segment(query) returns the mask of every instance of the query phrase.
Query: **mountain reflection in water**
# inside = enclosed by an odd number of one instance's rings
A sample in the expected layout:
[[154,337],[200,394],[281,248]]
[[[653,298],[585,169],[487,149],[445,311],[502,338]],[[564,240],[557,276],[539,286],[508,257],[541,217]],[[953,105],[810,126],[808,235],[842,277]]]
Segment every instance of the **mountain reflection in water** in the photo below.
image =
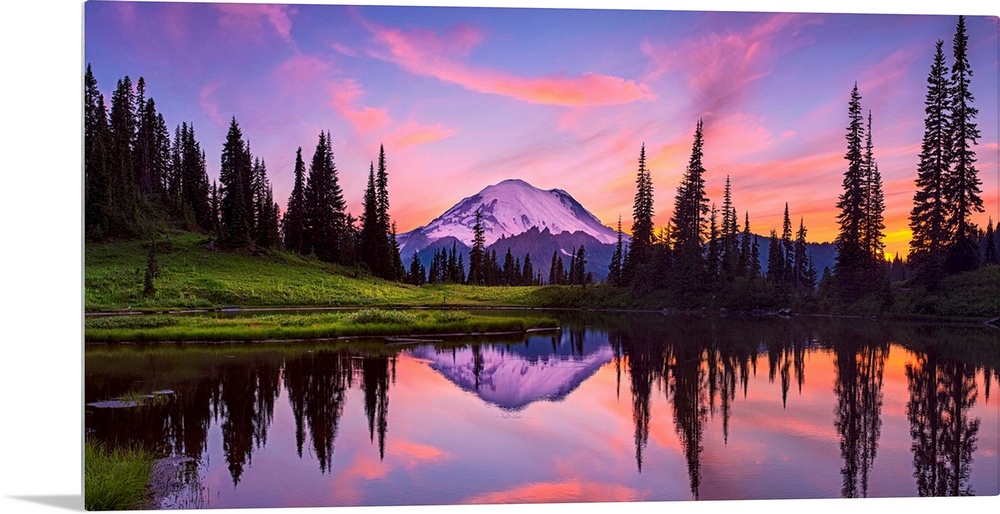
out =
[[171,389],[176,393],[138,408],[85,408],[88,436],[104,442],[136,443],[191,460],[179,488],[160,505],[164,508],[438,504],[500,502],[606,501],[895,496],[996,495],[1000,490],[997,398],[990,396],[1000,359],[998,332],[983,329],[825,320],[748,320],[719,318],[564,314],[561,333],[510,340],[455,342],[402,349],[378,344],[332,344],[114,347],[92,346],[86,350],[86,404],[144,391]]

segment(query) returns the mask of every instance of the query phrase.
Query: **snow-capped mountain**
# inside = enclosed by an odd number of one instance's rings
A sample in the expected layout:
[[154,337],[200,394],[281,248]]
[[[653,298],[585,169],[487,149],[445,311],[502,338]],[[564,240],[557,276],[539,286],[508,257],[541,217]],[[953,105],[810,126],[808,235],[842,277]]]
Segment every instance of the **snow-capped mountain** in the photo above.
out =
[[459,387],[476,395],[486,402],[511,411],[520,410],[537,401],[560,401],[586,380],[595,374],[600,367],[612,361],[615,353],[605,340],[599,342],[596,337],[583,342],[582,354],[573,352],[567,333],[562,335],[557,345],[557,350],[553,350],[551,339],[544,337],[532,337],[525,344],[507,348],[500,346],[483,346],[478,349],[479,358],[470,346],[456,351],[437,352],[432,346],[422,346],[411,350],[413,356],[426,361],[428,365]]
[[452,237],[471,248],[472,244],[476,210],[481,212],[486,246],[490,246],[502,237],[510,238],[536,228],[540,231],[547,229],[553,235],[582,232],[592,237],[602,244],[615,244],[617,237],[616,231],[606,226],[565,191],[559,189],[541,190],[520,179],[509,179],[487,187],[478,193],[464,199],[428,224],[398,236],[401,255],[406,256],[417,252],[443,238]]

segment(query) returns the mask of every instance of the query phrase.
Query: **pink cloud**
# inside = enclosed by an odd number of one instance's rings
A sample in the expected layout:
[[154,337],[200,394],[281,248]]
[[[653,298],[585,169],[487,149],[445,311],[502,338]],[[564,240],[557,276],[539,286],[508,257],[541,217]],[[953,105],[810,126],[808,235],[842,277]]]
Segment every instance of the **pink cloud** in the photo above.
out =
[[401,127],[388,136],[387,140],[387,144],[394,148],[405,148],[429,143],[448,138],[455,134],[454,129],[449,129],[439,124],[433,125],[422,125],[412,121],[408,121]]
[[802,24],[802,17],[794,14],[775,14],[741,32],[734,31],[725,33],[710,32],[699,38],[686,41],[677,49],[648,40],[642,42],[641,49],[651,60],[654,67],[649,77],[656,78],[668,72],[678,72],[686,78],[689,88],[696,96],[695,104],[703,107],[704,112],[714,113],[730,105],[747,93],[748,86],[760,78],[769,74],[769,65],[780,48],[776,40],[791,24]]
[[306,83],[318,80],[332,70],[332,65],[319,57],[301,54],[296,54],[276,67],[271,73],[274,78],[294,83]]
[[198,97],[200,107],[213,122],[220,126],[226,126],[227,120],[219,113],[219,105],[212,97],[221,84],[218,82],[212,82],[202,87],[199,91]]
[[590,72],[575,76],[557,74],[541,77],[521,77],[497,70],[473,67],[457,59],[465,56],[484,39],[482,33],[471,26],[461,25],[450,30],[443,37],[429,31],[408,31],[382,26],[366,21],[364,25],[386,53],[377,52],[374,56],[394,63],[415,74],[434,77],[476,92],[505,96],[529,103],[568,106],[613,105],[656,99],[647,86],[626,79]]
[[276,33],[288,42],[292,42],[291,33],[292,23],[290,15],[294,12],[290,6],[259,4],[218,4],[214,7],[223,13],[219,22],[222,27],[232,28],[242,31],[260,31],[266,26],[270,26]]
[[392,121],[388,114],[385,110],[359,106],[358,103],[363,94],[363,89],[354,79],[346,79],[330,86],[331,103],[336,112],[349,121],[357,132],[363,134],[384,127]]
[[346,79],[330,86],[331,104],[336,112],[351,124],[357,133],[363,135],[382,130],[395,124],[397,128],[383,135],[388,146],[399,149],[422,145],[450,137],[456,132],[440,124],[426,125],[410,120],[397,124],[386,110],[360,105],[365,91],[358,82],[352,79]]

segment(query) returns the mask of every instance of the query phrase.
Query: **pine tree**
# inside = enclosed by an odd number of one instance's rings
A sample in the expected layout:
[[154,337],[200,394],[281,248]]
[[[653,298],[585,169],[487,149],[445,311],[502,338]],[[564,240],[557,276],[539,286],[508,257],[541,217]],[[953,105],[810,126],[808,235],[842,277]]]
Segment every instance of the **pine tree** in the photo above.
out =
[[217,182],[213,181],[210,191],[210,212],[211,232],[217,237],[221,237],[221,226],[219,221],[220,211],[219,195]]
[[866,177],[867,193],[863,231],[863,242],[868,256],[871,273],[870,279],[874,282],[880,280],[884,272],[884,250],[885,246],[883,241],[885,225],[884,220],[884,213],[885,205],[880,173],[873,154],[871,111],[869,111],[866,135],[866,144],[864,157]]
[[812,293],[813,283],[810,279],[810,271],[812,264],[809,260],[807,253],[807,231],[804,225],[804,219],[800,217],[800,226],[796,234],[794,252],[794,286],[796,291],[800,293],[803,292]]
[[[252,213],[248,209],[245,201],[247,192],[251,187],[246,178],[250,175],[251,162],[241,131],[234,116],[230,124],[222,152],[219,181],[221,198],[220,207],[221,222],[227,243],[238,247],[249,244],[253,222]],[[184,162],[188,161],[185,155]]]
[[502,270],[503,284],[507,286],[514,285],[514,278],[515,274],[514,265],[514,259],[509,246],[508,246],[505,256]]
[[983,265],[993,265],[1000,264],[1000,253],[998,250],[997,238],[992,219],[990,216],[985,235]]
[[426,280],[424,268],[416,252],[414,252],[411,261],[408,274],[408,283],[419,286],[424,284]]
[[348,264],[343,261],[342,249],[348,233],[347,226],[346,204],[340,187],[331,147],[329,134],[321,132],[310,166],[304,193],[306,207],[304,213],[304,240],[306,253],[313,252],[320,260]]
[[776,232],[773,228],[770,232],[768,255],[767,279],[771,282],[777,285],[782,285],[786,271],[786,266],[784,260],[784,256],[780,242]]
[[868,255],[862,239],[866,213],[868,190],[862,144],[865,133],[860,103],[861,97],[855,82],[849,105],[849,123],[846,136],[848,149],[845,155],[848,165],[843,177],[843,191],[839,197],[837,207],[840,211],[837,218],[840,229],[835,241],[837,249],[836,264],[834,275],[836,288],[843,299],[852,301],[860,297],[864,290],[864,278],[863,273],[868,267]]
[[623,236],[621,224],[621,216],[619,216],[617,230],[617,240],[615,249],[609,267],[609,273],[608,280],[609,284],[616,287],[622,285],[623,245]]
[[752,243],[751,238],[751,234],[748,211],[745,211],[745,218],[744,227],[740,243],[740,270],[739,275],[742,276],[749,274],[752,266],[752,260],[751,249]]
[[700,119],[696,126],[690,159],[676,194],[674,212],[671,222],[671,234],[674,249],[683,257],[691,259],[701,259],[701,247],[704,240],[706,217],[709,213],[709,203],[705,193],[705,185],[703,174],[705,170],[702,164],[703,150],[703,137],[702,122]]
[[684,296],[681,303],[691,303],[696,300],[695,296],[704,289],[706,272],[702,249],[705,239],[709,210],[709,201],[705,193],[704,168],[702,163],[703,151],[703,122],[699,119],[696,126],[690,159],[680,184],[677,189],[673,214],[670,225],[671,227],[673,280],[676,291]]
[[951,88],[942,47],[944,42],[940,40],[936,42],[936,50],[932,66],[927,79],[927,91],[925,101],[924,135],[921,145],[913,205],[909,219],[909,227],[912,233],[907,261],[914,270],[916,280],[936,289],[945,271],[945,254],[950,242],[947,217],[949,210],[944,192],[945,180],[950,173],[951,151],[951,120],[949,114],[949,92]]
[[84,215],[85,234],[89,238],[102,238],[109,235],[110,186],[109,165],[110,135],[104,98],[98,88],[97,81],[92,72],[90,64],[88,64],[84,82]]
[[470,251],[469,264],[468,283],[472,285],[484,285],[486,280],[486,268],[485,239],[481,211],[477,208],[473,230],[473,245]]
[[714,281],[718,275],[721,259],[721,246],[722,242],[720,236],[718,222],[718,210],[713,202],[710,211],[710,217],[707,254],[706,259],[706,267],[707,277],[710,283],[714,283]]
[[980,133],[975,122],[979,110],[971,105],[974,100],[970,87],[972,73],[967,56],[968,38],[965,29],[964,16],[960,16],[953,41],[954,62],[951,69],[950,107],[951,117],[951,169],[944,183],[944,196],[950,211],[948,223],[955,233],[947,257],[948,271],[955,273],[978,268],[977,227],[971,221],[972,212],[984,212],[980,187],[981,183],[975,166],[976,154],[972,147],[976,145]]
[[575,255],[576,266],[575,279],[571,282],[580,285],[586,285],[587,281],[587,275],[585,268],[587,262],[586,258],[585,247],[581,244]]
[[382,231],[378,197],[375,174],[374,163],[370,163],[370,168],[363,201],[363,210],[359,246],[359,251],[361,260],[375,276],[380,276],[383,271],[382,254],[382,242],[385,236]]
[[282,221],[282,232],[285,246],[288,250],[299,253],[303,252],[304,210],[305,166],[302,156],[301,146],[296,151],[293,188],[286,205],[286,209]]
[[653,188],[650,170],[646,167],[645,146],[643,143],[639,154],[636,182],[637,190],[634,200],[632,233],[628,256],[623,259],[623,281],[631,281],[636,275],[638,269],[648,264],[653,241],[653,217],[654,213],[653,200]]
[[721,232],[722,241],[721,276],[728,282],[740,275],[740,261],[739,230],[737,214],[732,202],[730,179],[727,175],[724,191],[722,212],[723,218]]
[[135,109],[135,95],[132,90],[132,83],[127,75],[118,82],[112,98],[109,122],[110,126],[110,141],[108,158],[108,208],[105,214],[108,219],[108,235],[119,237],[133,237],[141,235],[140,216],[141,199],[135,175],[133,144],[136,136]]
[[784,268],[781,277],[780,282],[786,285],[794,285],[795,281],[795,252],[793,238],[791,221],[790,221],[788,205],[786,201],[784,212],[782,228],[781,243],[782,260]]
[[524,259],[524,263],[522,268],[521,283],[524,285],[533,285],[534,279],[534,272],[533,265],[530,258],[530,254],[526,254]]

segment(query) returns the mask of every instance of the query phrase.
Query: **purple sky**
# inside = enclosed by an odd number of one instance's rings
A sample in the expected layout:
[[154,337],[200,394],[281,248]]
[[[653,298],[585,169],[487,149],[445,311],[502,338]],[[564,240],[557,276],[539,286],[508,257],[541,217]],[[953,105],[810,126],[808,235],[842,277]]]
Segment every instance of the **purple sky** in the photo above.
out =
[[[389,171],[391,211],[401,233],[423,225],[461,199],[506,178],[522,178],[542,189],[564,188],[609,226],[621,215],[626,230],[630,227],[636,160],[644,142],[653,177],[657,226],[667,224],[677,184],[689,157],[695,123],[704,118],[706,179],[710,199],[721,205],[723,183],[729,174],[740,220],[749,209],[752,228],[760,234],[779,227],[785,200],[796,223],[803,216],[813,241],[832,240],[836,232],[835,207],[843,173],[848,98],[857,80],[865,111],[872,110],[875,151],[886,190],[888,252],[905,251],[909,233],[906,226],[923,128],[925,84],[937,39],[944,39],[948,59],[957,16],[873,15],[327,6],[313,5],[132,3],[91,1],[85,5],[85,62],[92,65],[100,87],[109,97],[119,77],[142,77],[171,129],[183,121],[192,123],[207,155],[210,179],[217,178],[220,152],[230,118],[236,116],[254,154],[265,160],[277,201],[283,206],[290,192],[295,149],[301,146],[308,164],[320,130],[332,132],[335,161],[351,213],[358,215],[370,161],[377,158],[379,144],[385,144]],[[988,212],[975,218],[982,224],[998,210],[998,18],[981,16],[967,18],[974,92],[982,136],[976,151]]]

